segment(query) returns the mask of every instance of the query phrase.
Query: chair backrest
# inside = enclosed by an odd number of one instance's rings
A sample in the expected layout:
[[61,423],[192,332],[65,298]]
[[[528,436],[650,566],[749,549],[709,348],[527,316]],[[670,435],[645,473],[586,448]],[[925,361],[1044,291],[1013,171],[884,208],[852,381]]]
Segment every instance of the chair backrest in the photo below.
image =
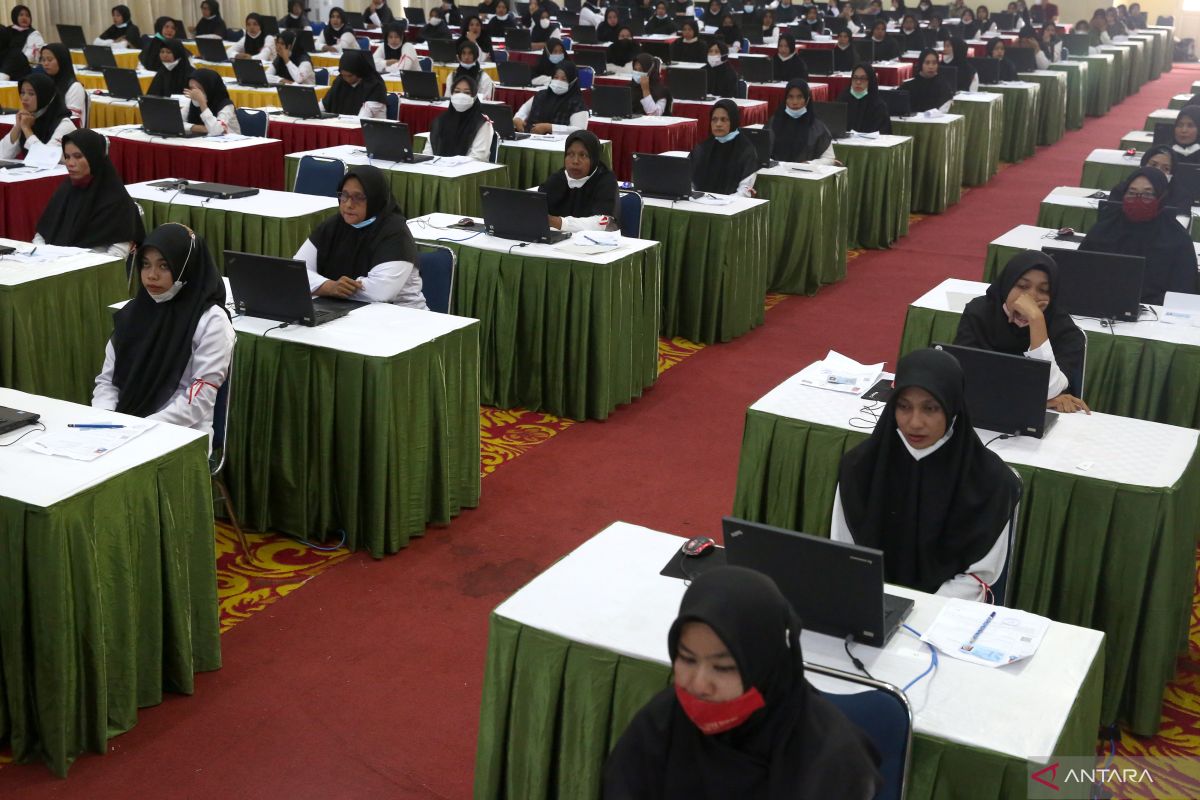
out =
[[735,99],[747,99],[748,95],[748,81],[740,79],[737,82],[735,90]]
[[565,51],[571,52],[572,48],[572,40],[570,36],[562,36],[560,39],[563,45]]
[[326,25],[324,22],[318,21],[312,21],[310,24],[314,37],[320,35],[323,31]]
[[240,40],[244,34],[243,29],[227,28],[223,38],[225,41],[236,42]]
[[319,86],[328,86],[330,81],[329,74],[329,70],[323,67],[314,70],[315,84]]
[[233,376],[234,356],[231,352],[226,379],[218,390],[214,408],[212,447],[209,464],[210,468],[210,475],[214,477],[220,473],[227,459],[226,452],[226,447]]
[[369,53],[371,52],[371,40],[367,37],[361,36],[356,38],[359,48]]
[[577,73],[580,90],[591,89],[593,85],[595,73],[593,67],[583,66],[577,67]]
[[489,161],[494,164],[499,162],[499,155],[501,144],[501,140],[498,133],[494,132],[491,147],[489,153]]
[[235,112],[242,135],[258,137],[265,137],[267,134],[269,117],[266,112],[259,109],[236,108]]
[[[1067,375],[1071,387],[1075,389],[1077,395],[1080,399],[1084,399],[1085,383],[1086,365],[1088,344],[1087,337],[1084,335],[1084,350],[1083,357],[1076,373]],[[1195,218],[1189,218],[1190,227],[1195,225]]]
[[428,72],[432,72],[432,59],[427,56],[418,58],[418,64],[421,71]]
[[497,64],[507,62],[509,59],[507,51],[498,49],[494,49],[492,55],[492,61]]
[[622,191],[619,196],[620,224],[620,230],[622,235],[633,238],[640,238],[642,213],[643,213],[643,200],[641,194],[635,191]]
[[430,310],[440,313],[449,313],[452,301],[454,276],[456,261],[454,252],[445,246],[422,245],[419,253],[417,266],[422,282],[422,293]]
[[[881,755],[880,771],[883,778],[883,786],[873,800],[903,800],[906,791],[908,770],[912,746],[912,711],[905,694],[898,688],[890,684],[814,664],[805,663],[805,669],[820,695],[837,707],[849,720],[865,732]],[[832,686],[856,692],[851,694],[840,693],[822,688]]]
[[[1007,555],[1004,567],[1000,574],[991,587],[993,605],[1012,607],[1011,598],[1008,592],[1008,584],[1017,549],[1019,524],[1020,498],[1014,506],[1007,529],[1008,537]],[[1020,482],[1020,475],[1014,468],[1010,468]]]
[[400,107],[401,103],[401,99],[399,93],[390,92],[385,95],[385,111],[387,119],[395,121],[399,120]]
[[332,197],[336,196],[339,184],[345,172],[345,165],[341,160],[307,155],[301,158],[293,191],[313,195]]

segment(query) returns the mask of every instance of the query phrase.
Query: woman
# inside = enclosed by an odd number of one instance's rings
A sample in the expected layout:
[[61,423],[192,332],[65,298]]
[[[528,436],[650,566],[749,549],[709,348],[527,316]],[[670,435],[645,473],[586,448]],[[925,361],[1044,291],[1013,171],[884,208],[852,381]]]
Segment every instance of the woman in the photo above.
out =
[[705,27],[719,28],[722,19],[729,14],[728,13],[723,3],[719,0],[710,0],[709,7],[703,11],[702,22]]
[[1172,144],[1172,149],[1175,154],[1175,158],[1177,163],[1200,164],[1200,106],[1188,105],[1179,111],[1174,127],[1174,140]]
[[726,15],[722,19],[716,34],[718,41],[723,42],[727,47],[729,52],[736,53],[740,52],[741,45],[743,38],[742,32],[732,16]]
[[276,59],[267,67],[267,76],[278,77],[281,83],[315,86],[315,72],[305,46],[296,29],[284,29],[275,42]]
[[604,20],[597,28],[596,33],[597,42],[604,43],[610,43],[616,41],[621,26],[619,13],[615,7],[610,7],[605,11]]
[[339,7],[335,7],[330,10],[328,17],[328,23],[321,32],[321,51],[328,53],[340,53],[360,49],[353,31],[345,22],[344,10]]
[[774,12],[769,9],[765,9],[760,17],[759,26],[763,45],[770,47],[776,46],[778,43],[780,31],[776,24]]
[[240,40],[234,44],[230,50],[230,57],[237,59],[255,59],[266,65],[275,60],[275,37],[264,32],[262,26],[262,17],[256,13],[249,13],[245,20],[244,34]]
[[566,60],[566,51],[561,39],[553,38],[548,41],[532,71],[532,83],[536,86],[547,86],[558,68]]
[[130,9],[125,5],[118,5],[111,8],[112,25],[99,35],[94,43],[103,46],[118,46],[140,50],[142,46],[142,36],[138,27],[132,22]]
[[661,63],[658,58],[643,52],[633,62],[634,67],[632,77],[633,88],[632,113],[650,116],[659,116],[670,115],[672,108],[672,101],[670,95],[662,85],[661,78]]
[[899,45],[892,39],[886,36],[886,21],[879,19],[872,23],[871,34],[867,41],[871,44],[873,62],[897,60],[901,54]]
[[455,81],[461,77],[467,77],[477,86],[479,98],[485,102],[490,102],[493,96],[494,88],[494,83],[488,74],[484,72],[479,62],[480,54],[479,47],[467,39],[463,39],[458,42],[457,51],[459,61],[456,69],[447,77],[445,92],[448,96]]
[[[1194,204],[1194,199],[1188,193],[1182,182],[1175,182],[1171,180],[1175,170],[1176,160],[1174,151],[1167,145],[1156,145],[1149,148],[1141,157],[1140,166],[1158,169],[1168,178],[1169,184],[1167,192],[1163,197],[1162,204],[1183,212]],[[1122,187],[1118,184],[1110,193],[1108,200],[1119,204],[1124,198],[1118,190]]]
[[1060,412],[1091,411],[1079,396],[1081,390],[1086,350],[1086,337],[1069,315],[1056,309],[1054,305],[1058,275],[1056,262],[1048,255],[1037,250],[1026,250],[1010,258],[1002,273],[991,285],[985,294],[970,301],[965,308],[956,333],[955,344],[1042,360],[1050,363],[1050,375],[1047,393],[1047,408]]
[[676,34],[677,28],[667,3],[660,0],[655,5],[654,15],[644,25],[644,30],[647,35],[655,35],[670,36]]
[[350,167],[340,182],[338,190],[339,212],[316,227],[293,258],[306,262],[312,295],[368,302],[383,302],[418,309],[426,309],[419,272],[416,268],[417,249],[403,214],[397,206],[385,173],[372,166],[360,165]]
[[924,36],[918,25],[916,18],[911,14],[906,13],[901,21],[900,30],[903,51],[919,51],[926,48]]
[[851,35],[855,36],[863,30],[865,23],[862,23],[855,13],[853,5],[849,1],[842,5],[838,16],[845,22],[846,30],[850,31]]
[[927,37],[930,42],[945,42],[958,37],[952,36],[951,32],[943,25],[942,17],[935,15],[930,18],[927,29]]
[[16,5],[11,9],[10,16],[12,24],[9,28],[10,38],[9,48],[13,51],[21,51],[27,64],[37,63],[41,48],[45,45],[44,37],[32,26],[31,12],[26,5]]
[[838,101],[847,105],[847,129],[854,132],[891,134],[890,117],[886,103],[879,94],[877,77],[871,65],[864,63],[855,66],[851,72],[850,86],[838,97]]
[[802,25],[799,29],[807,32],[810,39],[815,35],[825,35],[825,24],[818,8],[814,5],[810,5],[805,8],[802,20]]
[[807,64],[796,54],[796,45],[794,36],[790,33],[782,33],[779,38],[775,54],[772,58],[773,76],[776,81],[789,81],[796,78],[807,80],[808,76]]
[[1019,80],[1016,69],[1012,62],[1005,59],[1005,45],[1002,39],[997,37],[988,41],[987,46],[987,57],[999,61],[999,66],[998,75],[1001,82]]
[[365,26],[370,29],[381,29],[396,22],[395,16],[385,0],[371,0],[362,15]]
[[585,0],[580,9],[579,14],[579,22],[581,27],[589,27],[598,28],[604,21],[605,16],[600,0]]
[[842,30],[837,34],[833,51],[834,67],[835,72],[851,71],[857,62],[858,57],[852,46],[851,33],[847,30]]
[[876,751],[863,732],[806,682],[800,641],[801,621],[770,578],[749,569],[725,566],[714,568],[697,577],[686,590],[667,642],[673,669],[673,686],[660,691],[637,713],[606,760],[602,796],[607,800],[635,798],[830,798],[857,800],[873,797],[882,785]]
[[698,144],[689,155],[693,185],[696,190],[709,193],[752,197],[756,194],[753,188],[759,163],[755,147],[747,138],[739,136],[740,114],[738,107],[731,99],[721,99],[716,102],[710,114],[710,136]]
[[159,67],[146,93],[158,97],[167,97],[183,93],[194,70],[190,60],[189,52],[180,40],[170,39],[161,43],[159,55]]
[[1021,493],[1021,483],[1000,457],[985,447],[971,424],[964,397],[966,380],[956,358],[943,350],[925,349],[906,354],[898,363],[893,391],[870,437],[841,458],[831,526],[831,539],[883,550],[886,581],[929,593],[977,601],[988,600],[991,586],[1002,576],[1006,562],[1012,515]]
[[362,50],[346,50],[339,59],[339,74],[332,84],[329,91],[321,101],[321,109],[342,115],[353,115],[366,118],[383,119],[386,115],[386,89],[383,81],[375,70],[373,59]]
[[226,381],[236,336],[225,307],[226,292],[204,239],[180,223],[166,223],[149,234],[137,252],[140,283],[136,296],[114,315],[112,336],[107,344],[103,368],[96,379],[91,406],[199,430],[212,437],[215,405],[219,389]]
[[618,32],[617,39],[608,46],[606,54],[606,60],[609,72],[624,72],[629,71],[629,66],[640,51],[639,45],[633,38],[632,29],[628,26],[622,25]]
[[699,29],[697,24],[694,20],[686,19],[680,23],[680,38],[671,44],[671,59],[678,62],[703,63],[706,57],[707,47],[703,40],[699,38]]
[[434,119],[424,150],[426,154],[440,156],[469,156],[481,162],[488,162],[494,137],[494,128],[482,112],[475,83],[468,76],[459,76],[452,85],[450,93],[450,108]]
[[707,76],[707,84],[709,93],[718,97],[732,98],[736,95],[738,76],[728,61],[729,49],[722,40],[716,40],[710,45],[707,56],[707,63],[703,68]]
[[107,154],[108,143],[103,135],[89,129],[79,129],[64,135],[62,142],[68,181],[61,182],[42,213],[38,223],[34,243],[85,248],[125,261],[132,248],[144,239],[145,233],[139,212]]
[[425,24],[420,31],[421,35],[426,42],[433,40],[449,40],[453,35],[449,28],[445,15],[440,7],[435,7],[429,11]]
[[1106,204],[1080,246],[1084,250],[1138,256],[1145,258],[1145,272],[1143,280],[1141,302],[1154,305],[1162,304],[1165,291],[1197,293],[1197,262],[1192,240],[1175,218],[1175,209],[1164,206],[1162,201],[1168,190],[1168,179],[1158,168],[1141,167],[1113,191],[1120,200],[1120,205]]
[[377,73],[383,75],[388,74],[397,75],[405,70],[419,71],[420,66],[415,45],[405,41],[405,26],[393,22],[387,24],[384,30],[384,40],[374,51],[373,57]]
[[790,0],[780,0],[774,11],[775,17],[777,24],[782,25],[790,25],[797,20],[800,15],[800,9]]
[[50,146],[61,152],[62,137],[76,129],[62,96],[56,90],[52,79],[45,74],[34,73],[22,78],[18,85],[21,108],[15,116],[15,122],[11,130],[0,139],[0,159],[24,158],[30,148]]
[[81,119],[85,106],[85,91],[82,85],[76,78],[69,50],[66,46],[60,43],[52,43],[43,47],[40,53],[39,60],[44,73],[54,81],[55,87],[70,112]]
[[224,81],[215,71],[208,69],[196,69],[191,75],[183,94],[191,101],[184,111],[186,124],[192,131],[209,136],[219,136],[228,133],[240,134],[240,127],[233,102],[228,95]]
[[306,3],[302,0],[289,0],[287,7],[288,9],[287,13],[279,22],[280,30],[307,30],[311,27],[307,15]]
[[469,41],[476,45],[480,52],[480,60],[490,60],[493,51],[491,39],[478,16],[467,18],[465,31],[459,41],[460,45],[463,41]]
[[496,0],[494,14],[488,22],[486,26],[487,31],[494,40],[503,40],[507,30],[518,27],[518,19],[510,12],[507,0]]
[[956,37],[949,40],[950,47],[943,51],[943,64],[954,67],[956,74],[956,90],[974,92],[978,90],[979,82],[977,70],[968,57],[968,45],[961,39]]
[[568,61],[562,61],[556,68],[548,87],[538,92],[523,104],[514,116],[514,125],[517,131],[529,131],[535,134],[563,134],[586,128],[589,116],[579,85],[576,66]]
[[552,39],[556,39],[562,35],[561,27],[552,18],[550,9],[546,7],[541,7],[531,28],[531,44],[538,44],[543,45]]
[[998,35],[997,26],[990,16],[990,11],[986,5],[979,5],[975,12],[975,18],[978,29],[977,37],[982,38]]
[[174,20],[168,16],[161,16],[155,20],[154,29],[156,33],[144,44],[139,60],[143,67],[149,71],[156,71],[159,65],[159,52],[163,44],[167,41],[178,38],[178,31]]
[[774,159],[790,162],[813,162],[826,165],[838,165],[832,144],[832,137],[828,128],[809,111],[808,106],[811,100],[811,91],[807,82],[801,79],[794,79],[786,85],[785,99],[770,120],[768,125],[775,135],[771,154]]
[[979,31],[979,26],[975,19],[974,13],[969,8],[963,10],[960,17],[960,23],[958,30],[962,39],[973,39],[977,38]]
[[563,170],[554,172],[538,189],[547,195],[549,224],[553,229],[568,231],[607,230],[615,224],[619,212],[618,183],[615,175],[601,160],[601,144],[596,135],[586,130],[578,130],[568,135],[565,146]]
[[912,79],[906,80],[902,87],[909,92],[912,111],[921,112],[933,110],[948,111],[954,95],[954,89],[939,71],[939,63],[937,53],[931,49],[924,49],[918,57],[919,71]]
[[200,7],[201,17],[190,31],[196,37],[224,38],[227,28],[220,14],[219,0],[202,0]]

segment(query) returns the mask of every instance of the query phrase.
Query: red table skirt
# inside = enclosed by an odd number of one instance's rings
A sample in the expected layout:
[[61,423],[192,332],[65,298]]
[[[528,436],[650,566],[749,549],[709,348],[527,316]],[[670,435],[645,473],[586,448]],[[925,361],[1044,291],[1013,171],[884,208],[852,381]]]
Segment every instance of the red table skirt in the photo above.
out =
[[493,92],[493,99],[495,102],[504,103],[510,106],[515,112],[538,91],[538,89],[521,87],[510,87],[495,85]]
[[[785,87],[762,84],[749,83],[748,88],[748,99],[767,101],[767,116],[771,117],[785,100]],[[812,102],[827,102],[837,98],[830,96],[828,85],[823,83],[810,83],[809,86],[812,93]],[[746,123],[743,119],[743,124],[752,124]]]
[[284,190],[283,146],[281,142],[275,141],[223,151],[171,145],[112,137],[110,141],[110,158],[126,184],[172,177],[276,190]]
[[632,154],[636,152],[660,153],[672,150],[690,152],[696,144],[697,123],[691,120],[666,126],[649,126],[598,121],[594,119],[589,121],[588,127],[598,138],[611,140],[614,170],[620,180],[631,181],[632,169]]
[[31,241],[35,234],[38,221],[53,194],[61,182],[66,179],[66,174],[48,177],[38,178],[9,183],[0,183],[0,236],[23,241]]
[[[712,108],[711,104],[692,101],[674,101],[672,115],[682,117],[689,117],[695,119],[699,125],[701,130],[707,130]],[[768,107],[764,105],[740,108],[740,125],[766,124],[768,117]]]
[[433,119],[447,110],[448,106],[421,105],[410,103],[405,103],[402,99],[400,109],[399,121],[408,125],[411,134],[425,133],[430,130]]
[[507,57],[509,61],[534,65],[538,63],[541,55],[541,51],[534,52],[526,51],[508,51]]
[[[886,66],[876,65],[875,70],[880,85],[898,87],[906,80],[913,78],[913,65],[908,63],[899,63],[901,64]],[[828,84],[828,93],[835,98],[848,88],[850,83],[850,78],[848,74],[829,76],[820,76],[819,80]]]
[[272,118],[269,125],[269,136],[282,141],[284,154],[293,153],[347,144],[360,146],[364,144],[361,128],[343,128],[276,120]]

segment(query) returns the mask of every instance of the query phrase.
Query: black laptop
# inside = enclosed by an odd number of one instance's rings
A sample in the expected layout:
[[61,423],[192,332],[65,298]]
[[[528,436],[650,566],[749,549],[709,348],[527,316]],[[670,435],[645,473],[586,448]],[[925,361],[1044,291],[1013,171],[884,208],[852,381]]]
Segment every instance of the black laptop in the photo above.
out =
[[778,166],[778,162],[772,158],[774,139],[774,131],[768,127],[757,128],[741,127],[740,131],[742,136],[746,137],[754,146],[760,168],[769,168]]
[[198,49],[198,54],[201,59],[209,62],[220,63],[228,62],[229,58],[222,40],[206,37],[200,37],[195,39],[195,43]]
[[580,44],[596,44],[598,43],[596,26],[586,26],[582,24],[572,28],[572,33],[574,38],[574,42]]
[[[277,17],[272,15],[260,15],[260,24],[263,34],[275,37],[279,37],[280,31]],[[179,30],[184,30],[181,24]]]
[[215,199],[228,200],[257,195],[261,191],[257,188],[210,182],[187,182],[182,188],[182,194]]
[[238,314],[284,322],[315,326],[335,320],[368,303],[334,298],[314,298],[311,294],[307,268],[304,261],[226,250],[224,254],[225,272],[230,282]]
[[608,75],[606,53],[587,50],[575,50],[571,56],[577,67],[588,67],[592,69],[595,75]]
[[[621,86],[610,86],[594,85],[592,89],[592,113],[596,116],[616,119],[629,118],[642,115],[632,112],[633,96],[631,87],[627,85]],[[674,80],[671,86],[674,90]]]
[[1004,434],[1043,438],[1057,419],[1057,414],[1046,410],[1047,394],[1050,376],[1050,361],[951,344],[933,344],[935,348],[944,350],[954,356],[963,370],[965,381],[965,401],[972,423],[975,427]]
[[672,70],[670,74],[670,90],[674,100],[683,100],[702,101],[707,99],[709,95],[709,70],[699,69],[684,69],[678,68]]
[[420,70],[402,70],[401,77],[403,92],[403,97],[413,100],[434,101],[442,99],[442,93],[436,75],[432,72],[427,72]]
[[1033,48],[1015,47],[1006,48],[1004,58],[1012,63],[1015,67],[1018,73],[1027,72],[1033,72],[1037,70],[1036,57],[1036,52]]
[[1154,145],[1170,145],[1174,143],[1174,123],[1168,122],[1156,122],[1154,126],[1152,140]]
[[551,244],[567,239],[572,235],[568,232],[554,230],[549,227],[547,198],[546,193],[489,186],[479,188],[485,229],[488,235],[510,240]]
[[1191,163],[1177,162],[1172,177],[1172,193],[1183,200],[1179,204],[1181,214],[1191,215],[1191,207],[1200,203],[1200,165]]
[[1069,55],[1077,57],[1085,57],[1090,55],[1090,49],[1091,43],[1089,34],[1068,34],[1063,36],[1063,48]]
[[511,28],[506,31],[504,39],[506,51],[528,51],[532,50],[531,34],[529,30],[518,28]]
[[69,49],[82,49],[88,45],[82,26],[78,25],[64,24],[58,23],[56,26],[59,36],[60,42]]
[[879,92],[879,96],[884,99],[890,117],[908,117],[913,115],[911,104],[911,96],[907,90],[897,89]]
[[429,56],[434,63],[445,64],[457,64],[457,54],[454,43],[449,40],[435,39],[431,39],[426,42],[428,48]]
[[818,120],[825,124],[834,140],[846,138],[848,123],[848,107],[846,103],[840,102],[812,102],[810,106],[810,110]]
[[433,156],[413,153],[411,137],[408,124],[383,120],[362,118],[360,121],[366,150],[369,158],[397,163],[419,163],[433,160]]
[[834,63],[834,54],[833,50],[804,49],[797,51],[796,55],[806,66],[809,75],[829,75],[835,72]]
[[344,16],[345,25],[355,31],[364,29],[364,14],[357,12],[343,12]]
[[1018,15],[1005,11],[998,11],[991,14],[991,19],[999,31],[1015,31],[1015,23],[1018,18]]
[[492,124],[495,131],[502,140],[511,141],[529,138],[530,134],[516,131],[513,121],[514,117],[514,110],[508,104],[492,102],[493,103],[481,103],[481,110]]
[[302,119],[322,119],[338,117],[336,113],[324,111],[320,107],[315,87],[292,84],[280,84],[277,89],[283,111],[286,115]]
[[773,61],[770,57],[745,55],[738,58],[738,62],[741,78],[752,83],[769,83],[774,81],[774,74]]
[[424,9],[420,7],[406,6],[403,10],[406,18],[410,26],[422,26],[426,24],[426,18]]
[[642,153],[633,153],[632,158],[632,175],[634,184],[638,192],[647,197],[671,200],[684,200],[693,199],[703,196],[702,192],[693,191],[691,165],[688,159],[684,157]]
[[843,639],[849,636],[856,642],[877,647],[884,647],[913,609],[914,600],[887,594],[884,590],[884,555],[882,551],[726,516],[722,524],[727,564],[753,569],[771,578],[802,621],[805,629]]
[[641,53],[647,54],[659,59],[660,63],[664,65],[668,65],[672,63],[671,54],[671,48],[669,42],[658,40],[651,40],[639,42],[639,49]]
[[1068,314],[1109,320],[1138,321],[1145,267],[1145,258],[1141,257],[1054,247],[1044,247],[1043,251],[1052,257],[1058,266],[1058,277],[1054,301],[1056,308]]
[[513,61],[503,61],[496,64],[500,84],[505,86],[522,87],[532,86],[532,68],[529,64]]
[[102,70],[108,94],[116,99],[129,100],[136,100],[143,95],[140,82],[135,70],[116,67],[107,67]]
[[111,47],[100,45],[87,45],[83,49],[86,65],[89,70],[97,72],[102,72],[105,67],[117,67],[117,63]]
[[237,83],[242,86],[253,87],[266,87],[270,85],[262,62],[256,59],[233,59],[232,64]]
[[138,98],[143,131],[152,136],[183,138],[203,137],[205,133],[192,131],[189,126],[185,126],[179,102],[172,98],[163,98],[151,96],[142,96]]
[[991,58],[970,58],[969,63],[976,68],[978,78],[980,85],[995,85],[1000,83],[1000,60]]
[[40,414],[4,407],[0,407],[0,434],[5,434],[20,428],[36,424],[40,418]]

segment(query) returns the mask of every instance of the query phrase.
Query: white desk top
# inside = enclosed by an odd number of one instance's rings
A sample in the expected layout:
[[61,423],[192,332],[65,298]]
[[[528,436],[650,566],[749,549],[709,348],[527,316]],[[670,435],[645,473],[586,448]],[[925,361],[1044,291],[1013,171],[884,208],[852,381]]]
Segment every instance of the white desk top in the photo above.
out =
[[1148,121],[1152,123],[1163,122],[1174,124],[1180,111],[1176,109],[1163,108],[1152,111],[1148,116]]
[[[1086,162],[1127,167],[1132,170],[1139,169],[1142,152],[1137,152],[1134,156],[1127,155],[1125,150],[1105,148],[1096,148],[1085,158]],[[1151,132],[1144,132],[1152,136]]]
[[274,106],[263,106],[258,109],[267,112],[269,116],[269,126],[278,123],[324,127],[349,130],[361,130],[360,118],[355,115],[340,115],[336,117],[319,119],[299,118],[280,113],[281,109]]
[[836,146],[874,148],[883,148],[894,147],[912,141],[912,136],[890,135],[881,135],[874,138],[869,138],[861,136],[856,136],[838,139],[832,143]]
[[[206,436],[202,431],[159,422],[136,438],[90,462],[40,454],[23,446],[43,434],[39,431],[32,432],[18,443],[4,449],[0,462],[0,496],[38,507],[51,506],[115,476]],[[143,424],[144,419],[0,387],[0,406],[38,413],[49,432],[61,432],[68,423]],[[13,442],[30,429],[23,428],[0,436],[0,444]]]
[[[686,540],[619,521],[589,539],[502,603],[494,612],[499,616],[575,641],[650,662],[668,665],[667,636],[686,588],[684,581],[659,575],[659,571]],[[1082,684],[1103,640],[1101,632],[1053,622],[1033,659],[995,670],[942,656],[937,669],[910,690],[915,731],[948,741],[1042,762],[1053,751]],[[903,629],[883,649],[857,645],[854,652],[876,678],[902,687],[929,667],[929,649]],[[801,637],[805,661],[855,673],[843,650],[843,640],[805,630]],[[887,592],[917,600],[907,623],[920,632],[932,623],[945,599],[893,585]]]
[[[83,75],[103,80],[104,76],[103,72],[88,69],[79,65],[75,65],[75,72],[77,76]],[[153,78],[157,72],[146,70],[139,62],[135,70],[136,74],[139,78]],[[92,94],[91,100],[111,100],[110,96]]]
[[95,129],[98,132],[112,139],[119,139],[138,142],[150,142],[161,145],[176,147],[222,151],[248,148],[279,143],[277,139],[258,137],[244,137],[232,140],[221,137],[174,137],[150,136],[141,130],[141,124],[136,125],[124,125]]
[[982,84],[990,91],[994,91],[1005,88],[1019,88],[1029,90],[1035,93],[1040,91],[1040,84],[1033,82],[1019,80],[1017,81],[1001,81],[996,84]]
[[[8,257],[0,256],[0,287],[10,287],[33,282],[44,278],[99,266],[120,260],[106,254],[97,254],[87,250],[73,248],[78,253],[41,263],[25,263],[16,261]],[[28,253],[35,247],[32,243],[0,237],[0,244],[16,248],[19,253]]]
[[963,115],[939,112],[933,115],[928,112],[921,112],[912,116],[906,117],[891,117],[892,122],[938,125],[946,125],[958,120],[964,119]]
[[[67,176],[66,166],[59,164],[51,168],[33,167],[20,167],[0,169],[0,182],[9,184],[54,177]],[[16,118],[12,115],[0,116],[0,122],[10,122]]]
[[651,116],[646,115],[638,117],[625,119],[617,119],[600,116],[592,116],[588,123],[595,122],[616,125],[642,127],[668,127],[676,125],[694,125],[698,122],[692,117],[662,116]]
[[457,178],[501,169],[505,169],[505,165],[473,160],[452,166],[446,166],[438,160],[409,164],[368,158],[363,146],[346,144],[286,154],[286,158],[297,160],[307,155],[338,159],[350,165],[373,165],[385,171],[403,172],[451,178]]
[[[990,242],[988,246],[993,245],[1013,248],[1039,250],[1047,246],[1065,249],[1077,249],[1081,243],[1069,240],[1056,240],[1055,236],[1057,229],[1026,225],[1018,225]],[[1199,261],[1200,259],[1200,243],[1193,243]]]
[[763,100],[740,98],[714,98],[711,99],[701,100],[686,100],[678,99],[673,101],[675,106],[684,105],[688,105],[713,107],[719,99],[731,99],[740,108],[747,108],[766,107],[767,101]]
[[1003,95],[995,92],[977,91],[978,92],[958,91],[953,98],[955,102],[960,101],[992,104],[1002,101]]
[[778,166],[759,170],[757,174],[785,177],[801,180],[819,181],[848,170],[843,166],[822,165],[818,164],[785,162],[781,161]]
[[[446,227],[464,217],[460,215],[433,213],[409,220],[409,229],[415,239],[427,242],[452,242],[483,250],[506,253],[519,252],[524,255],[585,262],[602,265],[616,262],[632,254],[656,246],[659,242],[620,236],[620,246],[601,253],[593,254],[582,254],[565,247],[569,240],[553,245],[530,243],[516,250],[512,249],[521,242],[492,236],[485,233]],[[482,219],[474,216],[476,223],[482,223]]]
[[[1099,191],[1093,188],[1060,186],[1054,188],[1041,202],[1077,208],[1085,208],[1098,209],[1102,198],[1094,198],[1090,196]],[[1181,215],[1176,217],[1182,226],[1186,229],[1190,223],[1188,216]],[[1192,207],[1189,214],[1193,217],[1200,216],[1200,207]],[[1107,199],[1107,191],[1105,194],[1103,199]]]
[[156,187],[149,184],[171,179],[164,178],[151,181],[126,185],[127,191],[134,200],[144,200],[182,206],[210,208],[253,215],[280,218],[294,218],[324,211],[333,212],[339,207],[336,198],[265,189],[259,189],[257,194],[242,198],[226,200],[212,199],[186,194],[181,191]]

